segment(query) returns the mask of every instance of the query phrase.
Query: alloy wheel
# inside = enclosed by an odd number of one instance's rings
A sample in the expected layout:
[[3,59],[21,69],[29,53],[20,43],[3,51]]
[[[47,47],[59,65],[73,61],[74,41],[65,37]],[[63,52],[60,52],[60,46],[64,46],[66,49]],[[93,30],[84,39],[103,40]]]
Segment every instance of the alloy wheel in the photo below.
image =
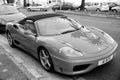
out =
[[11,47],[14,47],[13,40],[11,35],[8,31],[7,36],[8,42]]
[[53,70],[53,68],[52,61],[48,52],[46,49],[40,49],[39,55],[39,59],[41,64],[45,70],[49,71]]
[[100,12],[100,9],[96,9],[97,12]]

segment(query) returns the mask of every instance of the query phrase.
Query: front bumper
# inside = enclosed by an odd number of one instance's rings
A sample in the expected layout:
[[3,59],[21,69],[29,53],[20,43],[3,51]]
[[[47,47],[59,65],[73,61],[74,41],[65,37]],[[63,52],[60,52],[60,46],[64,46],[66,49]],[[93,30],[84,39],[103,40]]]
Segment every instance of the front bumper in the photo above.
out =
[[[59,59],[55,57],[51,57],[54,58],[54,67],[56,71],[64,74],[71,75],[82,74],[90,71],[98,66],[99,66],[98,63],[101,59],[102,60],[106,59],[112,55],[114,56],[116,54],[117,44],[113,49],[106,53],[106,54],[92,58],[87,59],[83,60],[78,59],[80,60],[65,60]],[[109,59],[108,63],[110,61]]]

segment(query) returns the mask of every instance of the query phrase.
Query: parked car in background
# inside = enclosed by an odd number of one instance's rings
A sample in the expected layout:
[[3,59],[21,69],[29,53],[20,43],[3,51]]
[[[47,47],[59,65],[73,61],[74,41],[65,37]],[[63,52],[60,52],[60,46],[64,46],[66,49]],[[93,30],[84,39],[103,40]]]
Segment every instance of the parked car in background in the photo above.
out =
[[61,3],[61,5],[59,4],[55,5],[51,8],[55,11],[56,10],[61,10],[59,9],[64,10],[75,10],[76,8],[71,5],[65,4],[62,5]]
[[111,11],[112,7],[118,6],[118,4],[114,3],[110,2],[112,3],[108,3],[109,7],[109,11]]
[[8,5],[0,5],[0,31],[5,31],[5,27],[7,22],[14,22],[12,21],[16,22],[26,17],[23,13],[19,12],[16,7]]
[[120,12],[120,5],[118,6],[112,7],[111,11],[116,12]]
[[112,37],[105,32],[97,28],[93,27],[85,27],[75,20],[71,18],[61,14],[51,13],[43,13],[45,14],[36,15],[25,18],[17,23],[11,22],[7,23],[6,29],[6,33],[9,45],[12,47],[16,47],[16,46],[23,49],[34,56],[35,57],[39,60],[43,68],[48,71],[54,71],[54,70],[61,73],[71,75],[80,74],[88,72],[97,67],[107,63],[113,59],[115,54],[116,54],[116,51],[118,44]]
[[102,11],[109,11],[109,5],[106,3],[95,3],[87,5],[86,5],[84,10],[87,11],[99,11],[97,12]]
[[28,7],[27,8],[28,11],[37,11],[35,10],[43,11],[47,11],[47,9],[45,5],[39,4],[37,5],[31,5]]

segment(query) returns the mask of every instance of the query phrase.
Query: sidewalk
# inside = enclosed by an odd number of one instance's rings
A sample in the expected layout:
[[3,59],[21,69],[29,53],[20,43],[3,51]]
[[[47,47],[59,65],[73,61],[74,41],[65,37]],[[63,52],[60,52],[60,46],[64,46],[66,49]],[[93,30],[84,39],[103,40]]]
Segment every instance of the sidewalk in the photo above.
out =
[[54,12],[59,13],[70,14],[75,15],[86,16],[90,16],[101,17],[114,18],[119,18],[120,20],[120,13],[116,13],[108,12],[101,12],[87,11],[72,11],[66,10],[68,11],[63,10],[59,10]]
[[0,80],[29,80],[25,74],[21,71],[11,59],[9,59],[9,58],[5,53],[7,52],[4,50],[5,49],[0,46]]

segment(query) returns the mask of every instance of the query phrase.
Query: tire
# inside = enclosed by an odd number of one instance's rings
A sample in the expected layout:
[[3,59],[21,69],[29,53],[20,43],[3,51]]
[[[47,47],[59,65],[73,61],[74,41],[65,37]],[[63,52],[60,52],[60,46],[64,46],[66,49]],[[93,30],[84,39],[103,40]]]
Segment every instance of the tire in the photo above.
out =
[[117,13],[117,10],[114,9],[111,11]]
[[84,11],[87,11],[86,7],[85,9],[84,7]]
[[39,53],[38,51],[39,60],[43,68],[47,71],[54,71],[54,69],[51,57],[50,56],[48,51],[44,48],[40,48]]
[[12,38],[11,34],[8,32],[6,34],[8,42],[11,47],[15,47],[15,45]]
[[102,11],[100,9],[96,9],[97,13],[98,12]]
[[57,9],[54,9],[54,11],[57,11]]
[[31,11],[30,7],[29,9],[28,7],[28,11]]

